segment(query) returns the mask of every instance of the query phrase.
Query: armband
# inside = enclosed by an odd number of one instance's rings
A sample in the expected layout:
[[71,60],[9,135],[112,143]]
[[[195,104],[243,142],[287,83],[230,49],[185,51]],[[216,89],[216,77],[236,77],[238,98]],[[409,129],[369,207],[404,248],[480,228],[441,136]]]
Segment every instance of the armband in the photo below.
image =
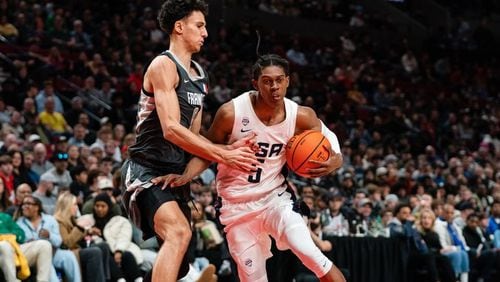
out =
[[340,154],[341,152],[340,146],[336,134],[329,129],[323,122],[324,121],[320,121],[321,123],[321,133],[327,138],[330,143],[332,150],[336,153]]

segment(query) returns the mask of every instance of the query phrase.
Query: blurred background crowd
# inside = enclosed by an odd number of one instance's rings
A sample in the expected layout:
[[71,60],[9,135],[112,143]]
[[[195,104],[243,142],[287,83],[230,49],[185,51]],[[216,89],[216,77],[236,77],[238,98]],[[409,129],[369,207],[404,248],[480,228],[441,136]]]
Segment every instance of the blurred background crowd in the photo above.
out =
[[[319,179],[305,179],[289,173],[289,184],[307,205],[311,233],[325,240],[330,236],[394,237],[409,241],[409,270],[423,268],[428,281],[499,281],[500,257],[500,66],[499,61],[500,5],[494,0],[455,1],[384,1],[210,0],[209,37],[202,51],[196,58],[210,73],[210,91],[205,100],[204,130],[211,124],[212,116],[221,104],[251,88],[250,67],[256,56],[256,29],[263,36],[259,53],[276,53],[288,59],[292,65],[288,98],[315,109],[319,116],[339,137],[345,164],[336,174]],[[120,205],[119,168],[127,156],[127,149],[134,141],[135,118],[144,65],[157,54],[166,49],[167,35],[159,29],[156,17],[160,1],[145,0],[117,1],[0,0],[0,221],[0,258],[5,279],[29,277],[30,269],[45,281],[56,281],[62,277],[68,281],[139,281],[154,261],[156,244],[142,238],[139,230],[128,221]],[[213,180],[217,171],[215,164],[192,183],[194,230],[191,258],[194,278],[210,263],[216,266],[220,281],[235,281],[234,271],[216,214],[216,193]],[[23,254],[28,271],[12,273],[9,261],[16,254]],[[298,271],[295,281],[312,281],[308,273]],[[54,248],[54,256],[42,258],[43,250]],[[303,30],[288,28],[299,23]],[[445,13],[435,16],[436,9]]]

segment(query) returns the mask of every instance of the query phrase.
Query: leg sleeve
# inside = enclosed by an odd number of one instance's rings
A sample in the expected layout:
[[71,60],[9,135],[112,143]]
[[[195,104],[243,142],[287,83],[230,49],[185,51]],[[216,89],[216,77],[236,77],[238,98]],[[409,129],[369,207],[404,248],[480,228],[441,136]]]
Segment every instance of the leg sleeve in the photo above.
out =
[[316,277],[321,277],[328,273],[333,264],[321,251],[314,243],[310,235],[310,232],[300,214],[293,211],[291,206],[285,206],[283,207],[276,208],[269,212],[266,218],[266,229],[276,240],[277,244],[280,248],[287,247],[303,262],[305,266],[315,273]]

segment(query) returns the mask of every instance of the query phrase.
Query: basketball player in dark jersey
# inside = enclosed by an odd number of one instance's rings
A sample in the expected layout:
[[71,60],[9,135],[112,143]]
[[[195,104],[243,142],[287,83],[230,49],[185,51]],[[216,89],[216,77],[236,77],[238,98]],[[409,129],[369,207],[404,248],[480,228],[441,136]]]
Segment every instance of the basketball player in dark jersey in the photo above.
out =
[[132,219],[144,232],[144,237],[156,236],[161,245],[152,273],[152,281],[175,281],[186,274],[189,268],[187,262],[183,259],[191,238],[190,210],[186,203],[190,200],[189,185],[170,189],[162,189],[162,185],[155,185],[149,181],[157,176],[169,173],[182,173],[193,154],[204,159],[224,163],[234,168],[250,172],[257,161],[251,148],[244,144],[252,142],[250,138],[244,142],[236,142],[230,146],[214,144],[199,135],[203,98],[207,93],[208,76],[199,64],[191,60],[192,54],[199,52],[207,35],[205,16],[208,6],[201,0],[167,0],[162,6],[158,18],[160,25],[170,36],[169,50],[154,58],[144,71],[144,80],[140,98],[136,131],[136,143],[129,148],[130,159],[123,164],[122,171],[124,194],[124,202]]

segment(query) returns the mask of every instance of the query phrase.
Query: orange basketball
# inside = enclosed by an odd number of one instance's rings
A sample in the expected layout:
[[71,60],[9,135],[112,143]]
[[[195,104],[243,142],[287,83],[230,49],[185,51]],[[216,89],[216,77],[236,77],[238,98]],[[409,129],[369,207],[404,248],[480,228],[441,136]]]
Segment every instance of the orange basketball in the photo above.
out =
[[324,135],[320,131],[312,130],[307,130],[300,134],[292,137],[289,141],[286,147],[286,155],[288,167],[297,174],[304,177],[309,177],[308,173],[308,169],[317,167],[317,165],[309,162],[310,160],[325,161],[329,159],[331,152],[331,145]]

